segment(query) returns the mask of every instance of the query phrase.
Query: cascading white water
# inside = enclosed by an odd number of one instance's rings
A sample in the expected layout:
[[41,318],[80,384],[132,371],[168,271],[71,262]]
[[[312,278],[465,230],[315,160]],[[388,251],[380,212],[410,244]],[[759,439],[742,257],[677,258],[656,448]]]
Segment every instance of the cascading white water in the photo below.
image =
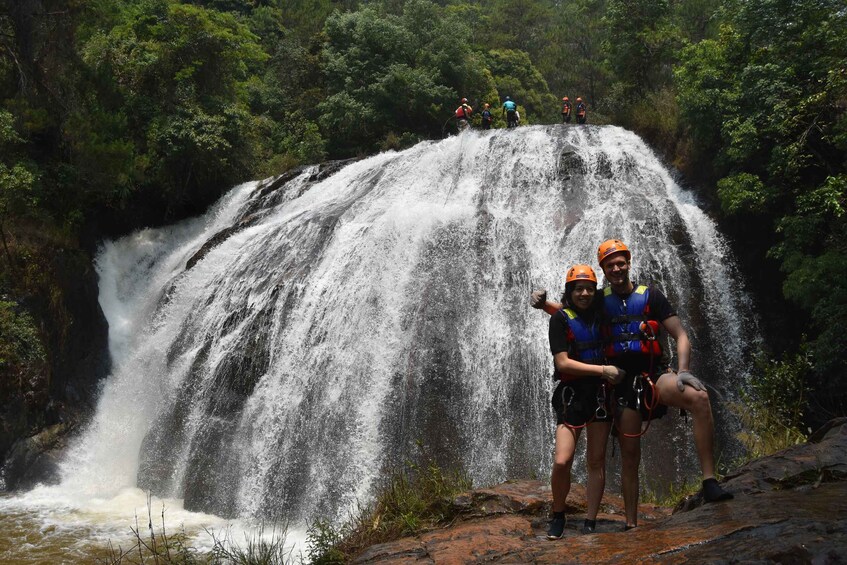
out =
[[[506,131],[474,132],[359,161],[320,181],[313,168],[280,187],[258,182],[237,187],[205,217],[165,229],[145,231],[105,245],[97,261],[101,282],[101,303],[109,321],[114,372],[105,385],[94,422],[64,463],[62,488],[104,496],[135,486],[185,501],[186,508],[222,515],[307,522],[317,516],[339,518],[368,494],[380,472],[423,451],[442,464],[465,468],[477,485],[550,472],[553,420],[549,406],[551,361],[547,339],[547,316],[529,307],[530,290],[545,287],[558,297],[566,267],[578,261],[596,265],[596,245],[610,237],[622,238],[633,251],[633,272],[638,281],[656,281],[675,305],[694,343],[694,372],[729,397],[746,376],[739,372],[757,336],[749,305],[716,227],[637,136],[617,127],[538,126]],[[696,461],[686,423],[676,416],[666,417],[644,440],[645,474],[672,482],[668,457],[677,473],[696,475]],[[730,421],[721,410],[718,420],[724,445],[731,445]],[[186,267],[188,260],[219,232],[219,236]]]

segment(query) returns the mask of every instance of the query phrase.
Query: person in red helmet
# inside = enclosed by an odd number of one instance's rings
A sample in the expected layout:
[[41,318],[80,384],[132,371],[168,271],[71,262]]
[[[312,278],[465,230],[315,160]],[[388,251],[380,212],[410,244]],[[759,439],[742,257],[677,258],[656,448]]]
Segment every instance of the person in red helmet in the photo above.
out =
[[587,428],[586,459],[588,475],[586,520],[583,527],[585,533],[593,532],[596,525],[596,519],[605,486],[605,453],[612,420],[610,403],[612,386],[625,376],[623,371],[611,365],[605,366],[600,329],[602,301],[597,293],[597,278],[591,266],[581,264],[573,266],[567,271],[565,289],[562,299],[564,306],[551,316],[549,326],[549,339],[555,367],[554,378],[558,384],[553,394],[552,403],[556,416],[555,450],[551,482],[553,501],[553,516],[547,534],[549,539],[559,539],[564,533],[566,500],[571,484],[571,471],[577,442],[583,428]]
[[585,124],[587,117],[587,107],[580,96],[576,101],[577,102],[575,110],[576,110],[577,124]]
[[463,131],[469,127],[469,121],[474,110],[469,106],[467,98],[462,98],[460,105],[454,112],[454,116],[457,122],[459,132]]
[[[714,424],[709,396],[702,382],[691,374],[689,368],[691,348],[687,333],[675,311],[666,298],[654,285],[636,285],[630,279],[631,252],[622,241],[614,239],[603,242],[598,249],[598,260],[609,285],[603,289],[603,328],[606,360],[625,371],[627,376],[615,389],[616,414],[622,458],[621,481],[626,510],[627,529],[637,526],[638,483],[641,425],[643,420],[658,417],[670,406],[684,409],[692,415],[695,444],[702,472],[702,496],[707,503],[731,499],[733,495],[723,490],[715,478],[714,447]],[[676,341],[677,372],[671,371],[657,336],[662,329]],[[543,290],[533,293],[533,306],[549,312],[556,310],[556,303],[547,303]]]
[[562,98],[562,108],[561,112],[562,118],[562,123],[571,123],[572,105],[567,96]]

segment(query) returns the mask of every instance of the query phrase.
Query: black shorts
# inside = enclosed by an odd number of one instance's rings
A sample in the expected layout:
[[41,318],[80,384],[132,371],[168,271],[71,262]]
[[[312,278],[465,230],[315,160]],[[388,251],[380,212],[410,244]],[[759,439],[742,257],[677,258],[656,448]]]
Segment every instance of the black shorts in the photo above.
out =
[[[654,389],[657,377],[651,377],[653,387],[643,374],[627,374],[625,379],[614,388],[615,406],[619,409],[628,408],[639,411],[644,421],[661,418],[669,411],[667,406],[658,402],[654,397]],[[659,371],[659,376],[667,371]]]
[[602,384],[599,378],[589,377],[571,381],[560,381],[554,391],[551,403],[556,416],[556,425],[565,424],[572,426],[582,426],[589,422],[608,422],[612,421],[611,402],[611,394],[602,389]]

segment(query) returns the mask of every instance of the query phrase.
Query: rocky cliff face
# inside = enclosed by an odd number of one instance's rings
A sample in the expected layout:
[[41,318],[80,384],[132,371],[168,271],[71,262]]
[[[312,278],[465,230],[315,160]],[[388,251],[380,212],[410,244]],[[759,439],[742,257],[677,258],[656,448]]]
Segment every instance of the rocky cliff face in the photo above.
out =
[[55,482],[57,453],[64,446],[69,433],[92,412],[96,399],[99,383],[109,373],[108,327],[98,301],[97,276],[88,253],[79,249],[56,249],[45,255],[38,291],[26,299],[27,306],[37,320],[47,354],[46,362],[30,375],[16,380],[4,388],[4,396],[0,412],[0,489],[28,488],[39,482]]
[[607,493],[598,520],[597,534],[579,535],[585,509],[585,491],[577,484],[568,498],[568,527],[562,540],[548,541],[545,535],[550,496],[548,485],[535,481],[514,482],[466,493],[453,501],[462,511],[462,519],[447,528],[369,548],[354,562],[395,564],[546,563],[843,563],[847,554],[847,418],[832,422],[807,443],[746,464],[724,480],[724,487],[736,496],[732,501],[704,505],[698,495],[688,498],[672,511],[643,504],[640,508],[639,528],[624,533],[623,507],[621,498]]

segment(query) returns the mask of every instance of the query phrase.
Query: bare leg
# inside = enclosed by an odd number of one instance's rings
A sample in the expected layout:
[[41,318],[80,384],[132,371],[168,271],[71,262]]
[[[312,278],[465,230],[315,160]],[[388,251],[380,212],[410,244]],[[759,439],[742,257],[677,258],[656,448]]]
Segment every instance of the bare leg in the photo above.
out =
[[698,391],[687,385],[681,393],[678,388],[676,375],[672,373],[667,373],[659,377],[656,384],[659,394],[660,402],[665,405],[684,409],[692,415],[695,446],[698,454],[703,479],[715,478],[714,452],[714,422],[708,393],[704,391]]
[[640,413],[633,409],[625,408],[621,411],[620,420],[620,433],[618,437],[621,449],[621,487],[625,505],[626,525],[630,527],[637,527],[637,517],[639,494],[638,472],[640,463],[641,448],[639,437],[631,438],[624,437],[624,434],[634,435],[640,433],[642,420]]
[[587,510],[586,519],[595,521],[605,488],[605,458],[607,442],[611,428],[611,423],[593,423],[587,427],[587,468],[588,472],[587,499]]
[[558,424],[556,434],[553,469],[551,479],[551,485],[553,497],[553,512],[561,512],[565,510],[566,500],[571,484],[571,471],[576,445],[579,435],[579,430],[573,430],[562,424]]

